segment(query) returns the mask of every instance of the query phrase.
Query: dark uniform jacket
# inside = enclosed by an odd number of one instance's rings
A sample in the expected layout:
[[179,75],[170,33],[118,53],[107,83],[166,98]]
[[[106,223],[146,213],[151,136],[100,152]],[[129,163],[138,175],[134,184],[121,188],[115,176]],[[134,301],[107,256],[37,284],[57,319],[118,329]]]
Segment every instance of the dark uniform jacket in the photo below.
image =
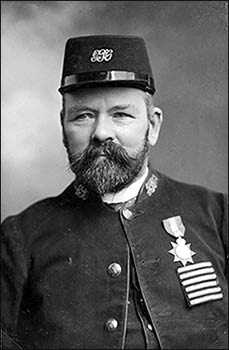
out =
[[[226,270],[227,216],[225,195],[197,186],[181,183],[154,171],[159,180],[155,191],[144,185],[134,205],[127,210],[124,206],[117,211],[103,203],[100,199],[91,194],[85,199],[76,196],[73,183],[59,196],[43,200],[33,205],[18,215],[7,218],[2,225],[3,236],[2,241],[2,323],[4,348],[16,348],[17,343],[24,349],[125,349],[125,338],[127,326],[130,271],[130,260],[132,260],[144,302],[160,349],[227,349],[227,284],[225,276]],[[192,253],[189,260],[184,265],[179,257],[169,251],[175,252],[177,241],[165,228],[163,220],[180,216],[185,229],[186,252]],[[109,274],[108,266],[115,262],[122,268],[118,276]],[[194,289],[197,283],[203,283],[202,289]],[[187,286],[196,290],[197,294],[186,290]]]

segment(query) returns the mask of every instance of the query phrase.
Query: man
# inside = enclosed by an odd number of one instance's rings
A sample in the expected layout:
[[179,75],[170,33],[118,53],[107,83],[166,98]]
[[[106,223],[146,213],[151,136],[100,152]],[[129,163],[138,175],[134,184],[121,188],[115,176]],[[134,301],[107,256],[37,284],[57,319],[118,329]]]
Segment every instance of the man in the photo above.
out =
[[3,348],[10,349],[225,349],[227,345],[227,302],[226,263],[226,196],[198,186],[181,183],[171,179],[152,168],[148,161],[150,147],[156,145],[162,121],[162,111],[152,103],[155,87],[146,47],[142,38],[129,36],[88,36],[69,39],[66,44],[61,85],[59,90],[63,98],[61,117],[64,144],[67,150],[70,166],[75,175],[75,181],[59,196],[45,199],[31,206],[18,215],[7,218],[2,225],[2,249],[3,273],[2,310]]

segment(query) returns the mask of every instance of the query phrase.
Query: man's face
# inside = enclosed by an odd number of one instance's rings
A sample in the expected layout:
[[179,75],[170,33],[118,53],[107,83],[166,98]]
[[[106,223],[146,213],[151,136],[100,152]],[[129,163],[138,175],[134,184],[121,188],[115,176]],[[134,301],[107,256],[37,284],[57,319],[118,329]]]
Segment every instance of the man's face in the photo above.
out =
[[116,192],[134,180],[141,170],[146,161],[148,147],[147,134],[149,127],[149,120],[147,115],[147,111],[144,92],[138,89],[132,88],[107,87],[105,88],[90,88],[77,90],[77,92],[65,94],[65,107],[63,119],[63,127],[65,143],[67,148],[71,169],[76,175],[76,180],[83,184],[88,188],[100,194],[111,192]]

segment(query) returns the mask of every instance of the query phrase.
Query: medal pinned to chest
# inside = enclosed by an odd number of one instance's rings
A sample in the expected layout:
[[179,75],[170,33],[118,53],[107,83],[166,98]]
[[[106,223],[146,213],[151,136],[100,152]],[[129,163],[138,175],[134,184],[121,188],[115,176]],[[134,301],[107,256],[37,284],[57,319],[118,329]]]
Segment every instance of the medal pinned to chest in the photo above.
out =
[[[185,227],[180,216],[175,216],[162,220],[163,225],[167,233],[176,238],[176,242],[170,242],[173,248],[168,252],[174,256],[174,262],[181,262],[183,266],[176,269],[176,272],[184,294],[188,307],[192,307],[206,302],[218,300],[223,298],[222,290],[219,284],[215,269],[214,268],[210,261],[202,261],[194,263],[192,256],[197,254],[191,250],[190,245],[192,244],[186,242],[184,238],[185,232]],[[191,265],[186,265],[187,263],[191,263]]]
[[162,220],[164,227],[167,233],[168,233],[175,238],[176,238],[176,244],[175,242],[171,242],[172,247],[173,247],[169,252],[169,253],[174,255],[174,262],[178,262],[179,260],[184,266],[188,263],[186,262],[194,263],[192,256],[196,254],[196,253],[192,251],[190,247],[190,243],[187,244],[185,239],[183,238],[185,233],[185,227],[180,216],[175,216]]

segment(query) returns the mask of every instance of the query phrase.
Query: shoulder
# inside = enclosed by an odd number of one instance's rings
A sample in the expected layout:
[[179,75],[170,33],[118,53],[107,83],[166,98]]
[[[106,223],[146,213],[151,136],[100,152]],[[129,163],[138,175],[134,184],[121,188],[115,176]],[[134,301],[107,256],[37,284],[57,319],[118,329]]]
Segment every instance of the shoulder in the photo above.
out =
[[43,224],[45,220],[51,216],[57,216],[57,212],[64,206],[64,204],[71,200],[74,194],[73,182],[61,193],[56,196],[45,198],[32,204],[26,208],[22,211],[15,215],[11,215],[4,219],[1,225],[3,230],[14,230],[20,227],[20,229],[27,228],[31,231],[39,228],[39,226]]
[[212,232],[217,232],[223,243],[226,253],[228,250],[228,194],[223,192],[218,192],[203,186],[188,183],[176,180],[164,174],[158,173],[159,183],[161,183],[159,192],[158,201],[160,206],[167,209],[170,213],[175,212],[183,217],[187,220],[185,221],[190,223],[190,228],[191,226],[203,232],[209,232],[208,238],[210,241],[213,236]]
[[228,195],[225,193],[215,191],[206,187],[195,184],[191,184],[174,179],[164,174],[157,172],[156,174],[159,180],[158,192],[155,198],[161,207],[166,207],[185,214],[193,218],[193,220],[200,220],[200,218],[204,218],[204,220],[215,221],[220,225],[227,222]]
[[157,172],[163,188],[164,192],[166,192],[172,197],[176,198],[185,202],[187,201],[195,203],[211,203],[217,205],[223,206],[227,203],[228,197],[227,193],[219,192],[203,186],[196,184],[192,184],[185,182],[180,181],[159,172]]

